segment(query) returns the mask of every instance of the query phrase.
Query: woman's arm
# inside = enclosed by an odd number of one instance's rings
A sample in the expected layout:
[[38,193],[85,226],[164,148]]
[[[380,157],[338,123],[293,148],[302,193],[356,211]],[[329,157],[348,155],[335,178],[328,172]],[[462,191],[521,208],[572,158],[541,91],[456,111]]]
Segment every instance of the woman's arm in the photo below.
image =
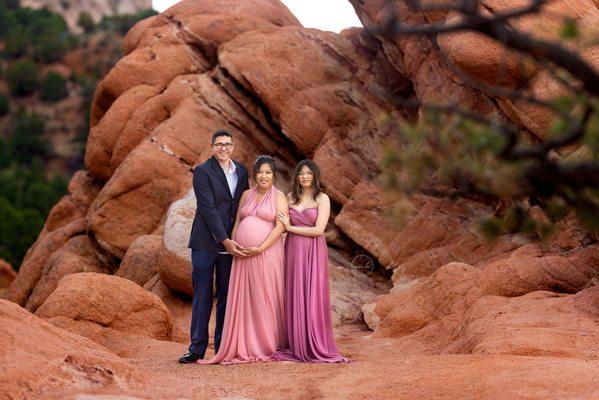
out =
[[314,227],[302,227],[294,226],[289,223],[289,218],[286,213],[283,215],[279,214],[279,221],[284,222],[285,229],[289,232],[303,236],[316,237],[323,235],[327,225],[330,214],[330,198],[325,194],[321,194],[317,201],[318,216]]
[[[255,247],[247,248],[243,251],[246,255],[253,256],[261,253],[275,243],[281,236],[285,232],[285,228],[281,221],[277,217],[275,227],[273,228],[268,236],[259,247]],[[287,199],[283,193],[279,191],[276,192],[276,197],[277,215],[282,212],[283,213],[288,213],[289,209],[288,203]]]

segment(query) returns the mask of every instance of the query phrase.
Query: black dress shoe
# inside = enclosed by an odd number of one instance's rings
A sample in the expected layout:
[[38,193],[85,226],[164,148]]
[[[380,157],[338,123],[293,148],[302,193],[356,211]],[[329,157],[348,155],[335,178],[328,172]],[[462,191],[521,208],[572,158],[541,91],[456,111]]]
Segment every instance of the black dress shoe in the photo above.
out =
[[185,364],[190,363],[195,363],[197,360],[205,358],[204,357],[198,354],[192,353],[190,352],[179,358],[178,362],[181,363]]

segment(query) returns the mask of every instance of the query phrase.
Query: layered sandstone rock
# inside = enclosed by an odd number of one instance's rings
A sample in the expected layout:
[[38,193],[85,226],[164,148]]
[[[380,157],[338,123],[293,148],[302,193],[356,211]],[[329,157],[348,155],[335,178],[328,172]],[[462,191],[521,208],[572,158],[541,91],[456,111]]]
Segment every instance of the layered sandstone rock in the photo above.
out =
[[[555,235],[541,248],[532,243],[534,239],[525,235],[506,235],[493,244],[482,240],[473,229],[477,219],[492,212],[488,205],[462,199],[457,202],[417,195],[411,199],[417,213],[404,227],[389,225],[380,217],[385,198],[372,184],[359,184],[335,220],[345,232],[393,270],[392,292],[363,307],[365,320],[378,335],[402,337],[406,351],[464,351],[469,346],[488,350],[506,333],[506,340],[493,351],[501,353],[524,354],[506,331],[510,318],[532,318],[523,307],[568,307],[581,301],[593,302],[594,292],[587,289],[584,295],[574,295],[597,282],[597,259],[596,236],[583,228],[572,214],[558,223]],[[392,38],[376,36],[392,63],[412,81],[416,97],[422,102],[455,102],[481,113],[508,119],[525,129],[530,136],[545,137],[554,118],[552,113],[535,105],[508,99],[487,88],[492,85],[510,89],[528,87],[529,94],[548,101],[566,93],[565,88],[556,83],[548,71],[488,38],[476,33],[461,31],[438,36],[438,48],[428,38],[408,35]],[[557,0],[550,2],[541,13],[513,20],[514,27],[541,38],[555,39],[563,22],[568,19],[576,20],[584,35],[599,15],[597,4],[591,1],[574,2]],[[394,9],[401,22],[417,25],[433,22],[450,24],[457,20],[453,13],[415,11],[405,2],[351,1],[365,27],[381,25]],[[509,314],[502,322],[501,333],[481,333],[485,324],[492,325],[493,306]],[[546,323],[548,343],[558,343],[563,334],[558,317]],[[591,353],[576,350],[542,349],[543,344],[538,344],[538,354],[584,357]],[[482,2],[486,12],[497,13],[516,7],[515,3],[488,0]],[[486,322],[477,325],[477,334],[487,337],[472,345],[474,332],[468,328],[470,311]],[[539,340],[538,333],[526,330],[521,338],[522,348]],[[597,67],[597,47],[582,50],[583,57]],[[585,347],[585,327],[567,338]],[[581,312],[580,319],[585,320],[587,311]],[[498,296],[487,301],[487,295]],[[524,296],[521,301],[510,298]]]
[[599,340],[599,329],[597,305],[599,304],[599,287],[594,287],[580,291],[574,295],[567,295],[544,291],[533,292],[516,298],[508,298],[497,296],[485,296],[478,300],[468,312],[458,328],[459,333],[445,351],[449,353],[468,354],[510,354],[528,356],[544,356],[589,359],[599,359],[599,350],[596,345]]
[[[235,133],[235,159],[249,166],[258,154],[274,155],[280,168],[278,187],[288,189],[296,161],[310,157],[320,164],[333,207],[329,237],[332,312],[339,331],[361,314],[381,345],[381,358],[414,357],[389,369],[411,382],[431,374],[444,382],[446,392],[429,387],[435,394],[462,393],[481,374],[486,377],[484,391],[491,399],[513,383],[530,397],[551,395],[554,387],[567,398],[571,381],[577,381],[576,394],[592,392],[593,362],[586,363],[572,358],[597,359],[596,316],[598,265],[597,237],[571,215],[558,222],[556,235],[540,246],[532,235],[508,235],[488,243],[474,230],[479,219],[493,212],[495,205],[469,199],[446,199],[418,193],[409,198],[416,213],[401,227],[384,216],[391,206],[377,185],[383,141],[395,139],[398,125],[405,121],[417,121],[419,112],[391,100],[412,98],[422,102],[453,101],[482,113],[510,119],[535,133],[547,124],[546,116],[527,111],[528,123],[513,108],[524,109],[469,85],[469,77],[514,88],[528,80],[544,91],[543,71],[527,64],[516,75],[517,56],[473,34],[442,36],[438,49],[427,39],[411,36],[389,40],[355,28],[339,35],[303,28],[278,1],[186,1],[135,26],[125,39],[124,57],[99,85],[95,94],[85,160],[88,171],[74,175],[69,194],[56,205],[7,293],[9,299],[35,310],[56,325],[84,334],[124,357],[146,354],[141,349],[179,351],[188,339],[191,285],[190,253],[187,243],[196,204],[191,185],[192,167],[210,156],[210,132],[223,126]],[[361,274],[350,262],[357,253],[373,257],[379,275],[388,271],[392,290]],[[352,1],[365,25],[382,21],[390,1]],[[595,11],[590,3],[558,1],[557,15],[587,18]],[[440,13],[415,13],[398,1],[400,14],[407,22],[450,21],[453,16]],[[355,372],[365,383],[380,378],[380,366],[355,349],[358,359],[377,371],[377,375]],[[542,383],[534,373],[514,373],[527,368],[549,370]],[[496,74],[500,58],[508,61],[508,76]],[[507,2],[484,2],[491,12],[504,9]],[[100,274],[73,274],[80,271],[116,272],[117,277]],[[495,364],[508,371],[497,381]],[[482,393],[470,388],[473,398]],[[397,382],[386,374],[384,382]]]
[[0,362],[2,370],[0,377],[0,385],[3,398],[42,398],[46,392],[76,390],[83,392],[96,390],[122,391],[131,383],[140,379],[134,367],[89,339],[56,327],[31,313],[12,302],[0,300]]
[[149,281],[154,277],[158,270],[158,258],[160,249],[162,242],[162,237],[159,235],[144,235],[138,237],[129,248],[122,261],[118,270],[115,275],[132,281],[143,287]]
[[[171,341],[181,343],[188,345],[189,343],[191,319],[192,306],[191,302],[192,298],[175,291],[171,289],[160,280],[160,276],[157,274],[144,285],[145,289],[159,297],[167,307],[173,319],[173,331],[171,337]],[[210,322],[209,331],[214,331],[213,318]]]
[[89,272],[102,273],[106,274],[111,272],[107,267],[102,265],[94,255],[92,245],[88,237],[84,235],[79,235],[68,240],[60,249],[55,252],[45,261],[41,277],[28,299],[25,307],[32,312],[36,310],[56,288],[60,280],[65,276],[82,272]]
[[187,246],[196,209],[196,202],[193,190],[189,190],[185,197],[173,203],[169,209],[165,223],[163,239],[162,245],[159,251],[159,262],[158,273],[161,281],[168,287],[173,290],[189,295],[193,295],[193,290],[191,276],[192,272],[191,261],[191,251]]
[[9,263],[2,259],[0,259],[0,289],[7,288],[14,280],[17,275],[10,263]]
[[[125,56],[99,85],[94,98],[90,136],[85,160],[90,173],[78,173],[71,185],[85,186],[88,191],[83,202],[71,194],[55,207],[32,255],[23,265],[23,273],[9,292],[9,298],[35,310],[54,289],[61,276],[81,271],[112,272],[144,285],[157,271],[163,284],[175,291],[191,294],[189,251],[185,246],[195,206],[193,196],[185,197],[185,206],[169,215],[167,210],[177,210],[177,200],[190,193],[192,166],[207,157],[210,133],[216,128],[229,127],[236,135],[236,160],[249,164],[260,153],[275,154],[280,163],[279,187],[289,189],[290,169],[299,158],[313,157],[320,162],[333,199],[340,205],[350,197],[356,184],[375,175],[378,171],[377,158],[381,151],[372,144],[388,136],[391,131],[380,127],[380,117],[396,112],[380,96],[379,90],[406,94],[410,89],[409,81],[378,51],[376,40],[364,32],[354,31],[342,36],[301,28],[295,18],[279,2],[180,2],[162,15],[144,21],[131,30],[125,41]],[[60,255],[64,244],[86,233],[95,258],[85,267]],[[362,301],[376,292],[357,297],[345,305],[339,305],[339,320],[354,318]],[[348,240],[338,228],[333,228],[336,244],[349,249]],[[347,288],[353,275],[340,272],[339,288]],[[351,172],[348,179],[337,179],[337,170]],[[312,120],[314,124],[309,130],[301,123]],[[385,71],[385,76],[373,75],[370,70]],[[57,260],[48,265],[41,265],[45,259]],[[160,250],[156,250],[159,236],[163,238]],[[219,25],[219,30],[205,27]],[[313,73],[301,74],[309,68]],[[82,260],[78,253],[73,260]]]
[[135,283],[119,277],[94,273],[80,273],[67,276],[61,280],[58,287],[37,310],[35,314],[56,326],[85,336],[109,348],[121,348],[119,342],[135,335],[137,342],[146,338],[170,341],[173,329],[172,317],[163,302],[156,296]]
[[[596,330],[597,313],[593,306],[597,301],[598,292],[595,287],[587,288],[599,279],[599,253],[596,245],[564,256],[535,254],[528,245],[512,253],[510,257],[489,263],[481,269],[462,263],[450,263],[438,269],[434,274],[407,288],[380,297],[374,302],[363,307],[366,322],[381,336],[401,337],[405,348],[411,351],[446,352],[455,353],[470,352],[534,355],[555,355],[579,357],[597,356],[597,349],[591,344],[596,338],[588,333]],[[563,339],[571,344],[560,350],[558,345]],[[574,329],[570,318],[581,322]],[[538,330],[524,328],[527,326],[538,326]]]
[[[397,37],[393,41],[403,53],[393,58],[397,64],[403,65],[412,78],[420,101],[453,100],[462,105],[466,104],[476,110],[486,112],[498,112],[488,102],[488,98],[494,99],[504,115],[536,137],[545,138],[556,115],[550,110],[522,99],[512,100],[502,95],[492,87],[515,89],[527,87],[526,93],[545,101],[554,100],[568,93],[568,88],[558,82],[550,71],[536,64],[529,58],[507,49],[500,43],[481,34],[468,31],[461,31],[440,35],[438,39],[439,49],[432,45],[429,39],[408,35]],[[599,18],[599,10],[595,1],[552,0],[548,2],[540,13],[533,13],[510,20],[509,25],[537,38],[560,40],[559,34],[565,20],[575,20],[583,37],[582,43],[593,37]],[[372,1],[361,2],[351,1],[366,27],[381,24],[394,9],[401,21],[415,25],[433,22],[449,24],[455,23],[459,18],[458,14],[441,12],[418,12],[409,7],[405,1],[382,2]],[[501,13],[526,4],[522,2],[508,2],[500,0],[486,0],[481,2],[481,9],[488,13]],[[599,47],[593,44],[589,46],[582,44],[580,50],[583,57],[599,70]],[[474,93],[470,87],[481,90],[486,96]],[[436,81],[437,94],[430,85]],[[443,76],[449,77],[450,81],[441,81]],[[441,58],[441,63],[432,62],[436,58]],[[431,87],[431,92],[418,88]],[[383,40],[388,48],[388,40]]]
[[[137,236],[150,234],[161,226],[167,207],[186,192],[190,185],[189,171],[194,164],[206,158],[211,130],[227,125],[236,135],[236,159],[247,163],[260,153],[274,154],[281,162],[280,179],[287,180],[293,163],[303,157],[312,157],[320,164],[332,198],[341,205],[349,198],[357,184],[376,175],[381,151],[374,143],[388,138],[393,126],[379,124],[382,116],[391,115],[401,118],[380,93],[409,93],[409,80],[378,53],[377,42],[364,32],[341,36],[299,27],[295,18],[276,2],[242,2],[224,10],[222,4],[182,2],[164,14],[142,22],[129,33],[125,45],[126,55],[100,84],[94,98],[91,132],[86,154],[86,163],[92,175],[102,181],[108,181],[90,208],[89,227],[100,247],[120,259]],[[204,24],[217,20],[223,31],[206,30]],[[371,69],[384,70],[387,74],[383,80],[368,73]],[[241,13],[245,13],[246,24],[237,24]],[[139,184],[147,179],[151,177],[153,184]],[[169,277],[162,279],[169,286]]]

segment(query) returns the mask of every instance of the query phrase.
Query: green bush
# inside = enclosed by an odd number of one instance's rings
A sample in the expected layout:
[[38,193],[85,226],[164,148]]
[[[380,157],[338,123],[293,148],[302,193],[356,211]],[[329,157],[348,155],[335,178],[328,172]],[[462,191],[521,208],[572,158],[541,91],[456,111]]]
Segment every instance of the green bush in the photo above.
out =
[[84,11],[80,13],[78,18],[77,23],[83,30],[85,33],[89,33],[93,32],[96,28],[96,24],[92,17],[89,13]]
[[85,145],[88,139],[90,122],[90,113],[93,97],[97,83],[96,80],[90,77],[80,77],[77,81],[81,87],[82,99],[80,111],[84,116],[84,121],[80,129],[80,133],[72,140],[81,147],[83,154],[85,151]]
[[54,102],[59,101],[66,97],[68,93],[66,86],[67,80],[60,75],[54,72],[49,72],[46,76],[42,82],[39,95],[41,100],[47,102]]
[[1,54],[7,58],[12,59],[24,57],[30,57],[43,62],[52,62],[61,58],[72,45],[72,36],[69,32],[66,23],[62,17],[45,9],[37,10],[26,8],[19,8],[11,10],[0,6],[0,39],[5,43],[5,47]]
[[0,243],[0,257],[9,262],[18,270],[21,262],[28,249],[35,241],[39,233],[43,227],[44,221],[42,216],[38,211],[31,209],[19,209],[12,206],[8,200],[0,195],[0,237],[2,240]]
[[9,66],[6,72],[6,78],[8,82],[11,93],[16,96],[26,96],[31,94],[38,88],[38,79],[37,77],[39,69],[37,64],[33,61],[29,59],[25,59],[15,62]]
[[10,148],[12,152],[14,161],[21,164],[31,164],[33,157],[45,157],[49,155],[50,151],[50,142],[43,136],[45,128],[44,120],[38,115],[34,113],[28,113],[21,110],[17,115],[17,120],[10,138]]
[[0,170],[6,168],[12,161],[12,157],[9,144],[4,139],[0,138]]
[[5,259],[18,269],[24,255],[34,242],[42,228],[49,211],[67,191],[67,180],[61,176],[57,176],[49,180],[45,174],[43,161],[38,158],[34,158],[29,166],[18,165],[14,163],[7,168],[0,169],[0,257]]
[[10,110],[10,109],[8,96],[3,93],[0,93],[0,117],[7,116]]
[[18,22],[15,17],[13,12],[10,11],[10,9],[3,5],[3,1],[0,4],[0,39],[4,39],[11,30],[12,27],[17,26]]
[[58,60],[62,57],[69,47],[69,41],[65,39],[66,40],[58,40],[54,37],[41,37],[37,43],[36,47],[33,51],[33,56],[35,59],[44,63],[50,63]]
[[5,8],[9,10],[13,10],[18,8],[20,7],[20,3],[19,0],[0,0],[0,8]]

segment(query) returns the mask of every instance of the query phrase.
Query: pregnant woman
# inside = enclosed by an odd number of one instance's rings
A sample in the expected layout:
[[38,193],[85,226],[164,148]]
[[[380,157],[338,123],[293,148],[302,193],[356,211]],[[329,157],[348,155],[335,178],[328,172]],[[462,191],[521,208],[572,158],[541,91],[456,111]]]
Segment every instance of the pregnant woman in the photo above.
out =
[[347,362],[339,353],[335,344],[331,315],[328,278],[328,253],[324,233],[330,215],[330,201],[324,190],[318,166],[312,160],[303,160],[297,166],[292,191],[289,195],[289,217],[283,212],[278,212],[278,217],[288,232],[285,244],[285,323],[288,348],[276,354],[275,358],[279,360],[324,363]]
[[227,304],[221,343],[218,353],[210,360],[199,360],[198,364],[233,364],[264,360],[271,360],[278,348],[286,347],[284,328],[284,305],[283,301],[284,281],[284,262],[282,234],[284,230],[283,224],[277,219],[277,212],[288,213],[287,199],[284,194],[273,186],[276,171],[274,159],[268,156],[259,156],[253,166],[253,178],[255,185],[252,189],[245,191],[241,197],[235,225],[232,232],[233,240],[243,247],[247,258],[237,257],[233,261],[228,291]]

